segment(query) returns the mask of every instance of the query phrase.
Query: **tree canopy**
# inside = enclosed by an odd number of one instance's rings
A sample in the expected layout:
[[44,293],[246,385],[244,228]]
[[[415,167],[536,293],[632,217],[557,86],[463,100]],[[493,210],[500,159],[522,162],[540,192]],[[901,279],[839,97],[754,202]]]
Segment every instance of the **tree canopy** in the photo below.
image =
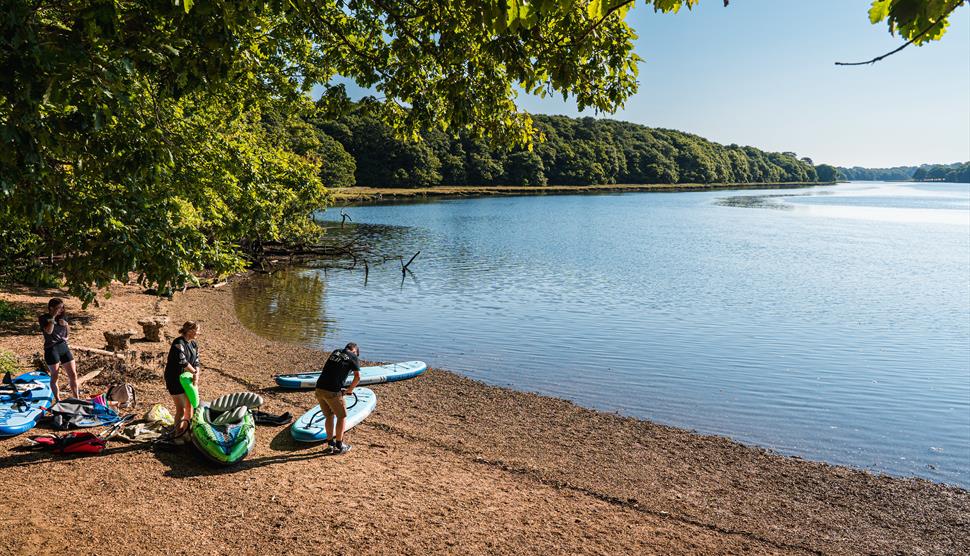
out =
[[[291,143],[293,126],[306,124],[290,117],[310,112],[337,117],[351,109],[338,77],[348,78],[380,94],[368,102],[376,118],[400,137],[418,139],[430,130],[525,147],[509,158],[509,172],[523,180],[542,181],[536,163],[547,160],[529,148],[543,139],[530,116],[515,109],[517,88],[541,95],[559,94],[573,98],[579,107],[610,113],[636,91],[639,58],[633,50],[635,34],[625,20],[633,1],[587,0],[413,0],[403,4],[371,0],[6,0],[0,18],[0,221],[0,273],[52,271],[64,277],[74,293],[90,301],[94,288],[136,272],[143,283],[180,286],[203,266],[224,272],[242,267],[247,245],[313,234],[310,214],[327,203],[325,186],[344,184],[350,178],[336,143],[321,135]],[[875,0],[870,13],[873,22],[888,21],[891,30],[919,44],[942,36],[946,18],[961,1]],[[422,148],[406,148],[399,155],[416,162],[409,180],[433,180],[442,172],[460,171],[445,158],[421,167]],[[598,166],[583,170],[591,180],[618,170],[619,153],[593,150],[576,153],[579,158],[595,157]],[[695,6],[699,0],[642,0],[640,4],[662,13]],[[484,156],[462,171],[489,177],[500,170]],[[323,90],[319,105],[311,109],[307,93],[317,86]]]
[[[407,141],[395,136],[392,129],[362,108],[334,121],[316,121],[317,134],[333,137],[346,149],[356,170],[355,185],[379,187],[423,187],[439,185],[567,185],[681,183],[766,183],[834,181],[834,176],[821,181],[810,159],[798,159],[794,153],[768,153],[752,147],[718,144],[695,135],[668,129],[655,129],[633,123],[603,119],[534,115],[534,126],[545,138],[532,149],[524,146],[509,148],[466,133],[453,136],[434,130],[423,133],[420,142]],[[349,163],[346,172],[355,173]]]

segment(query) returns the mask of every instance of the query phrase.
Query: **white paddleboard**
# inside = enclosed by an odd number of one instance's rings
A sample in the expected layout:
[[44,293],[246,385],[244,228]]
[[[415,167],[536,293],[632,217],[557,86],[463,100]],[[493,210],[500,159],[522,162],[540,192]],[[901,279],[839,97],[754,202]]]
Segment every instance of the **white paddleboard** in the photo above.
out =
[[[293,423],[290,428],[292,437],[296,440],[302,442],[321,442],[327,440],[325,429],[325,415],[317,404]],[[361,422],[376,409],[377,396],[371,389],[357,387],[354,391],[355,395],[345,396],[345,403],[347,407],[347,418],[345,424],[345,431],[352,428]]]
[[[361,377],[360,386],[392,382],[413,378],[421,374],[427,370],[427,364],[421,361],[407,361],[409,362],[395,363],[386,365],[365,367],[361,368]],[[313,389],[321,373],[319,370],[314,372],[276,375],[275,380],[281,388],[294,389]],[[354,377],[352,373],[348,376],[345,386],[349,385]]]

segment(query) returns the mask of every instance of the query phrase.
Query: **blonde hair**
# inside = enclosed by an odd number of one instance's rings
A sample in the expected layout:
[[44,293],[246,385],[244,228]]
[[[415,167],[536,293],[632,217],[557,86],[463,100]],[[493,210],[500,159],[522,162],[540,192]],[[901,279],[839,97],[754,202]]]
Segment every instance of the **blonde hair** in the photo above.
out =
[[190,331],[198,329],[198,324],[194,321],[186,321],[179,330],[179,335],[183,335]]

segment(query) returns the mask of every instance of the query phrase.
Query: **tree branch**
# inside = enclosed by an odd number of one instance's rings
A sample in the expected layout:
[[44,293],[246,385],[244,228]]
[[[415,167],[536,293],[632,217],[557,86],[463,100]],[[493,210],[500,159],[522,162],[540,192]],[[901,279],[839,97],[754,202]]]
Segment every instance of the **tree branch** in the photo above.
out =
[[870,65],[882,60],[901,51],[920,39],[946,20],[949,15],[958,7],[965,2],[962,0],[955,4],[937,20],[917,35],[899,47],[889,52],[866,61],[849,63],[841,62],[835,62],[835,66],[851,66]]
[[591,33],[606,21],[613,13],[621,8],[633,3],[634,0],[627,0],[609,9],[603,17],[592,25],[578,37],[568,43],[570,46],[582,43]]

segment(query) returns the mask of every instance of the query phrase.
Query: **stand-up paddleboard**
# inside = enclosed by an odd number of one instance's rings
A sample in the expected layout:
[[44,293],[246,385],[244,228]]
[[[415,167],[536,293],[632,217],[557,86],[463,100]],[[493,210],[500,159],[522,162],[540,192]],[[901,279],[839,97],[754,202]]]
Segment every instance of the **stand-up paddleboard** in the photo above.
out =
[[37,420],[52,403],[53,395],[50,386],[50,376],[42,371],[33,371],[21,375],[13,379],[13,385],[7,384],[0,385],[0,436],[11,436],[23,433],[33,428]]
[[[301,442],[320,442],[327,439],[325,428],[325,416],[318,404],[299,418],[291,427],[291,434],[294,439]],[[354,389],[354,394],[345,397],[345,403],[347,407],[347,416],[345,424],[345,431],[357,425],[373,412],[376,406],[377,396],[371,389],[358,387]]]
[[[409,362],[395,363],[386,365],[366,367],[361,368],[361,379],[358,385],[369,385],[399,381],[416,377],[427,370],[427,364],[421,361],[407,361]],[[320,371],[304,373],[276,375],[275,380],[281,388],[294,389],[313,389],[321,373]],[[352,372],[345,381],[345,386],[349,385],[353,378]]]

